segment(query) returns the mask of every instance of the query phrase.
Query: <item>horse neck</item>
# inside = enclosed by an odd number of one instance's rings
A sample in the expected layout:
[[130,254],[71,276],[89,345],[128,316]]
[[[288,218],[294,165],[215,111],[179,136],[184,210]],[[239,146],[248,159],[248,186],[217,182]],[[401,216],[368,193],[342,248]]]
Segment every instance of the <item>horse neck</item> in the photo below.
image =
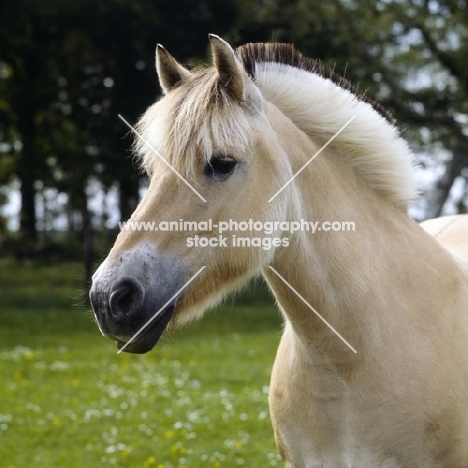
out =
[[[378,195],[338,155],[322,152],[295,181],[296,185],[290,191],[291,218],[318,222],[351,221],[355,223],[355,232],[318,231],[314,234],[301,232],[290,238],[290,246],[277,252],[271,266],[326,320],[356,349],[358,354],[354,354],[316,314],[268,267],[265,271],[265,276],[291,326],[298,345],[311,357],[325,361],[345,376],[352,372],[353,366],[387,344],[392,350],[405,336],[398,335],[399,321],[409,320],[406,315],[414,297],[418,297],[427,285],[437,288],[438,275],[427,275],[421,264],[421,258],[430,256],[429,262],[449,272],[450,262],[432,239],[404,213]],[[302,132],[282,124],[289,141],[299,142],[289,152],[294,172],[318,150]]]

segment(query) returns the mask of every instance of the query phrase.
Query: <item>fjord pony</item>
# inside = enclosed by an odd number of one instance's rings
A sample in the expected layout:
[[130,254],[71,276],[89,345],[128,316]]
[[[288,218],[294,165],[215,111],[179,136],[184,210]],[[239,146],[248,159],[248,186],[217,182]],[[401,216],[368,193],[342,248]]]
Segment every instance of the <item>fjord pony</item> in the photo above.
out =
[[[289,240],[269,248],[222,246],[206,248],[188,246],[187,237],[207,232],[125,230],[120,233],[113,248],[94,276],[90,298],[102,333],[128,352],[141,353],[151,350],[166,327],[173,327],[201,316],[203,311],[254,276],[263,273],[285,317],[285,326],[273,370],[269,400],[277,447],[287,467],[366,468],[466,468],[468,464],[468,221],[466,216],[428,222],[423,228],[406,216],[407,206],[414,196],[412,156],[388,113],[356,92],[345,80],[284,44],[248,44],[235,51],[217,36],[210,36],[215,67],[191,73],[158,45],[157,70],[165,96],[145,113],[137,127],[146,143],[137,140],[137,150],[150,177],[150,187],[130,221],[212,221],[214,226],[226,220],[354,222],[355,231],[284,232],[279,228],[270,236]],[[159,310],[159,314],[137,337],[133,337]],[[328,326],[332,325],[357,352],[356,353]],[[244,231],[243,237],[258,238],[259,232]],[[217,237],[215,226],[209,236]]]

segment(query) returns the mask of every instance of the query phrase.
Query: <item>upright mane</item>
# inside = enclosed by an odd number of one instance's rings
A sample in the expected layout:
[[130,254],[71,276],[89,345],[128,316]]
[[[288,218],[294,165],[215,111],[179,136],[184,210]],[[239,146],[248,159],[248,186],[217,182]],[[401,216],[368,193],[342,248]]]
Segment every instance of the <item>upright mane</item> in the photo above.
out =
[[414,169],[413,156],[407,144],[400,136],[392,115],[379,104],[358,91],[345,79],[320,62],[305,57],[290,44],[257,43],[244,45],[236,49],[236,54],[248,74],[261,91],[264,98],[274,104],[316,143],[324,145],[352,117],[357,116],[337,137],[330,146],[341,153],[374,190],[404,211],[415,198]]
[[364,94],[359,92],[350,82],[327,66],[323,62],[306,57],[292,46],[292,44],[282,43],[250,43],[237,48],[236,52],[244,67],[249,76],[255,81],[256,73],[256,64],[260,62],[274,63],[279,64],[288,65],[301,70],[318,75],[326,79],[331,81],[341,88],[347,90],[353,94],[361,101],[369,103],[376,111],[392,124],[394,124],[395,120],[389,111],[375,101],[370,99]]

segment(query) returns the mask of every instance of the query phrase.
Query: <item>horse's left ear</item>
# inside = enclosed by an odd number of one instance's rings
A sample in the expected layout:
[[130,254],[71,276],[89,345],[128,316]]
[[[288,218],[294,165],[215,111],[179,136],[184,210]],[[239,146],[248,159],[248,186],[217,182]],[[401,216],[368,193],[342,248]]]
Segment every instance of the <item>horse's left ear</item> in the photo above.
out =
[[218,36],[210,33],[209,38],[211,45],[215,68],[217,69],[220,83],[232,98],[238,101],[245,101],[245,92],[244,73],[241,64],[237,59],[233,50],[230,45]]
[[156,67],[161,87],[166,95],[171,89],[172,89],[181,84],[182,82],[190,77],[191,73],[181,65],[168,53],[164,47],[158,44],[156,48]]

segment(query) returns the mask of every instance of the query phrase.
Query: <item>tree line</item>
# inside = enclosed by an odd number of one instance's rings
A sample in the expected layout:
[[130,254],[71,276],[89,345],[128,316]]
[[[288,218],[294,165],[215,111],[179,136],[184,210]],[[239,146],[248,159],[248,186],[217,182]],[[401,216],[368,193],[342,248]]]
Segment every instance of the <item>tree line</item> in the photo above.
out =
[[[115,193],[119,220],[127,220],[138,203],[143,176],[134,165],[129,150],[131,141],[126,126],[116,117],[120,113],[133,123],[160,94],[154,67],[155,43],[162,43],[183,63],[194,65],[206,62],[208,55],[207,33],[215,32],[235,46],[247,42],[292,42],[306,55],[323,61],[390,110],[418,155],[421,168],[430,176],[419,204],[418,217],[434,217],[448,210],[466,213],[468,204],[468,10],[466,1],[410,0],[331,0],[325,3],[313,0],[115,0],[74,2],[65,0],[0,0],[0,204],[5,202],[14,181],[19,189],[21,206],[17,233],[9,230],[5,220],[0,221],[0,250],[30,256],[44,249],[69,245],[82,256],[91,256],[91,245],[104,238],[110,223],[104,209],[97,213],[91,202],[96,193]],[[51,198],[64,202],[52,209]],[[61,218],[63,229],[53,228]],[[455,199],[451,191],[455,184],[457,188]]]

